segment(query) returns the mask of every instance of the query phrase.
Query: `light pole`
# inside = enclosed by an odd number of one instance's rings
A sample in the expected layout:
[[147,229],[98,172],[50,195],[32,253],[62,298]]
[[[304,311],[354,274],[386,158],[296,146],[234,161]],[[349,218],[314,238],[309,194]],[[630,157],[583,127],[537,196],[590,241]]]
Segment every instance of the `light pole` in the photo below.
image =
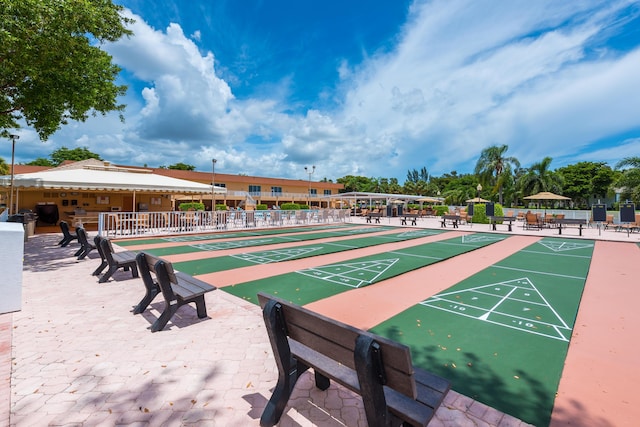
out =
[[19,139],[19,135],[12,134],[8,136],[12,139],[12,148],[11,169],[10,188],[9,213],[10,216],[13,212],[13,203],[14,181],[14,169],[15,147],[15,140]]
[[214,157],[212,160],[212,216],[214,215],[215,209],[215,165],[217,161]]
[[305,167],[307,166],[304,167],[305,171],[308,175],[308,202],[309,208],[311,207],[310,203],[311,191],[311,176],[315,171],[316,166],[314,164],[311,168]]

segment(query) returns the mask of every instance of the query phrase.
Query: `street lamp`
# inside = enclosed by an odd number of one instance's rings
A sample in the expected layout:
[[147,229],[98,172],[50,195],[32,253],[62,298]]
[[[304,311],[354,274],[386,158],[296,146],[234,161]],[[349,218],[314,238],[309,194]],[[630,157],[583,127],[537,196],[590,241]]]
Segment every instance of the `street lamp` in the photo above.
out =
[[10,216],[13,212],[13,202],[14,180],[14,169],[15,147],[15,140],[19,139],[19,135],[12,134],[8,136],[12,139],[12,149],[11,168],[10,189],[9,212]]
[[311,176],[315,171],[316,166],[314,164],[311,168],[305,167],[307,166],[304,167],[305,171],[308,175],[308,204],[310,208],[311,187]]
[[215,212],[215,165],[217,161],[216,158],[212,159],[212,215],[213,217],[213,212]]
[[480,197],[480,193],[482,189],[482,185],[479,183],[476,188],[477,190],[477,196],[479,202]]

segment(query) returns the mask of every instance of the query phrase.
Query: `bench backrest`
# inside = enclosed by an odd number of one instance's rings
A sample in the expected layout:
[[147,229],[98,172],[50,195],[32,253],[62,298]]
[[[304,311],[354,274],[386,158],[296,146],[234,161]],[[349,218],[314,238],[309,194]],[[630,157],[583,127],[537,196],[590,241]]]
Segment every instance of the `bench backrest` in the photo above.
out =
[[96,235],[94,238],[94,244],[103,262],[106,261],[106,257],[105,257],[101,242],[105,239],[100,235]]
[[145,252],[139,252],[136,256],[136,262],[138,266],[139,273],[144,283],[146,288],[151,289],[156,288],[156,283],[150,273],[156,274],[155,265],[161,259]]
[[100,241],[100,246],[102,249],[102,255],[110,265],[114,264],[115,262],[113,258],[113,251],[114,253],[113,247],[111,241],[107,238],[103,238],[101,242]]
[[61,231],[65,237],[70,238],[75,237],[71,234],[70,229],[68,223],[65,221],[60,221],[59,226],[60,224]]
[[[352,369],[356,369],[354,358],[354,353],[356,349],[356,341],[361,337],[373,339],[379,347],[377,362],[378,375],[381,383],[405,395],[415,399],[417,394],[410,351],[409,347],[329,318],[286,301],[261,292],[258,296],[266,321],[272,308],[276,310],[280,325],[290,339],[297,342],[328,357],[337,362]],[[273,345],[272,330],[268,330]]]
[[[164,297],[168,301],[173,301],[177,299],[173,290],[170,284],[177,284],[177,280],[171,263],[158,257],[145,252],[139,252],[136,258],[140,273],[146,288],[151,289],[158,285]],[[157,282],[154,282],[151,273],[155,274]]]
[[78,238],[79,243],[83,246],[89,246],[89,243],[86,231],[83,227],[77,227],[76,230],[76,234]]

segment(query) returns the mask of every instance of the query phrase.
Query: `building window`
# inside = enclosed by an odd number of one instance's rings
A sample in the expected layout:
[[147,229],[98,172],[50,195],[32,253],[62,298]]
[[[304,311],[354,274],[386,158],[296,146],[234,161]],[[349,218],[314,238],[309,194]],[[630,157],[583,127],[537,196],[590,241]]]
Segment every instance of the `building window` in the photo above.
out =
[[221,187],[226,188],[226,184],[224,183],[220,183],[216,182],[215,185],[217,187]]
[[249,185],[249,189],[248,191],[251,196],[255,195],[259,196],[261,192],[261,186],[257,185]]
[[330,195],[332,194],[331,191],[332,190],[325,189],[323,192],[324,195]]
[[318,195],[317,194],[317,189],[312,189],[314,188],[310,189],[310,194],[314,196]]
[[274,196],[280,196],[282,193],[282,187],[278,187],[272,186],[271,189],[271,195]]

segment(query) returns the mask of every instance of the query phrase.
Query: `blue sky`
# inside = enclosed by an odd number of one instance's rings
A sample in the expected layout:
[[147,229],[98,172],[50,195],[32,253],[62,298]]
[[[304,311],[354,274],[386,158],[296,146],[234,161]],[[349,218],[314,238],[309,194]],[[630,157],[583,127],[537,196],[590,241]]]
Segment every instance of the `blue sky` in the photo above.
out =
[[[136,21],[132,26],[135,36],[104,47],[122,68],[121,82],[127,84],[125,123],[120,123],[115,114],[65,126],[43,145],[32,130],[23,128],[16,152],[16,163],[46,156],[61,146],[86,147],[117,164],[159,166],[183,162],[210,172],[212,157],[217,159],[215,172],[306,179],[305,166],[317,166],[312,179],[337,178],[350,174],[371,177],[396,177],[403,184],[408,170],[426,167],[430,174],[471,173],[482,149],[492,145],[508,144],[508,154],[517,157],[525,167],[547,156],[553,157],[553,169],[580,161],[606,161],[612,166],[622,158],[640,154],[640,0],[573,1],[465,0],[362,0],[313,2],[296,0],[210,0],[170,1],[117,0]],[[10,150],[2,143],[0,156],[10,159]]]

